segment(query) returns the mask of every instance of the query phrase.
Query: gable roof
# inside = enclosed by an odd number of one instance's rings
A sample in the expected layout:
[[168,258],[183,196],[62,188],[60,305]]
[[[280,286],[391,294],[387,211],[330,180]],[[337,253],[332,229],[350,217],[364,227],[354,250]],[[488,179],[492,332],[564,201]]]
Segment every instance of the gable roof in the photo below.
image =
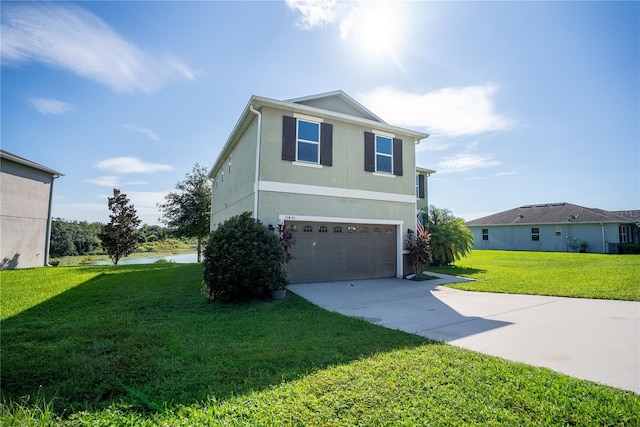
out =
[[0,158],[4,159],[20,164],[51,174],[51,175],[64,176],[64,174],[32,161],[22,157],[16,155],[6,151],[7,150],[0,149]]
[[253,113],[251,109],[260,111],[262,107],[266,106],[312,116],[319,116],[330,119],[367,126],[383,131],[405,135],[414,139],[416,144],[421,140],[429,137],[429,134],[387,124],[341,90],[283,101],[253,95],[249,100],[209,173],[210,178],[214,177],[217,170],[222,167],[239,138],[257,116]]
[[637,221],[640,217],[640,211],[621,211],[615,212],[607,211],[595,208],[589,208],[565,202],[553,203],[530,205],[523,206],[466,222],[466,226],[497,225],[524,225],[547,224],[586,223],[629,223]]
[[297,98],[288,100],[287,102],[300,104],[351,115],[385,124],[387,123],[340,89],[335,91],[320,94]]

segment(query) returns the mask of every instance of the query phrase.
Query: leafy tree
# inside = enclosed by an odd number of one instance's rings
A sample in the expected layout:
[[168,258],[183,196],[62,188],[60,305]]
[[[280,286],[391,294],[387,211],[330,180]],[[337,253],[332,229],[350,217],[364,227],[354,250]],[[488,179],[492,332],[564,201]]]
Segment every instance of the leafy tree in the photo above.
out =
[[191,172],[187,174],[185,180],[176,184],[177,192],[171,192],[165,196],[166,202],[158,205],[163,215],[161,221],[173,230],[174,234],[184,237],[197,238],[197,260],[201,263],[201,251],[203,239],[207,237],[210,230],[211,184],[208,178],[208,173],[205,167],[196,164]]
[[50,256],[57,257],[78,255],[82,255],[94,252],[99,247],[100,243],[97,235],[100,230],[101,223],[89,223],[85,221],[68,221],[55,217],[52,221],[50,248]]
[[204,252],[203,273],[203,278],[209,300],[224,302],[242,302],[254,299],[264,299],[270,297],[271,290],[283,288],[286,283],[286,278],[284,269],[285,253],[278,237],[258,220],[252,218],[248,211],[242,214],[232,217],[218,226],[211,234]]
[[425,270],[433,261],[430,245],[431,236],[425,231],[419,233],[415,238],[413,234],[410,234],[406,242],[405,247],[408,251],[414,267],[415,275],[415,280],[421,280],[422,274]]
[[122,258],[134,252],[138,243],[138,231],[137,229],[141,222],[137,215],[137,212],[134,206],[129,204],[129,199],[119,189],[113,189],[113,197],[108,197],[108,206],[111,213],[109,223],[102,225],[100,233],[98,235],[104,249],[115,265]]
[[464,225],[464,220],[460,218],[456,218],[449,210],[430,206],[427,218],[426,228],[431,237],[430,245],[433,257],[433,265],[447,265],[465,256],[471,252],[474,242],[473,234],[469,228]]

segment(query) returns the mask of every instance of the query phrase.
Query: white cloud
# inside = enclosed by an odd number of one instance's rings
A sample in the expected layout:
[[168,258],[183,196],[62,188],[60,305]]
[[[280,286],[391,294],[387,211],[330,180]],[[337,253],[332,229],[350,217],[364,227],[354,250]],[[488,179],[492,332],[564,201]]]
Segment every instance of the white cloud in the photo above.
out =
[[194,80],[196,73],[179,59],[172,56],[153,55],[140,49],[123,38],[98,17],[79,7],[68,4],[47,4],[15,3],[2,7],[2,36],[1,53],[3,65],[37,61],[53,67],[68,70],[84,78],[96,81],[118,92],[143,92],[148,93],[158,89],[169,80]]
[[118,177],[114,176],[102,176],[104,177],[100,177],[86,180],[86,182],[97,185],[102,186],[111,187],[113,188],[118,186],[119,185],[119,181]]
[[[71,220],[105,223],[109,221],[109,213],[107,202],[108,197],[112,197],[111,193],[98,196],[102,201],[98,203],[58,203],[54,201],[53,206],[53,217]],[[161,215],[156,203],[164,202],[164,197],[169,192],[145,192],[123,191],[134,207],[143,224],[155,225],[160,224],[159,218]]]
[[499,177],[500,176],[510,176],[516,174],[516,172],[514,171],[511,171],[507,172],[500,172],[495,174],[495,176]]
[[123,128],[145,135],[148,138],[155,141],[159,141],[160,139],[159,135],[153,131],[149,129],[144,128],[132,125],[122,124]]
[[435,168],[439,173],[458,172],[467,171],[480,168],[499,166],[501,162],[493,159],[490,155],[480,155],[468,153],[463,153],[448,157],[438,163]]
[[124,183],[124,185],[132,185],[130,186],[139,185],[146,185],[149,183],[145,181],[131,181],[129,182]]
[[301,29],[309,30],[319,26],[323,26],[335,22],[338,18],[338,2],[335,0],[286,0],[287,6],[291,9],[298,12],[301,16],[298,25]]
[[154,173],[156,172],[173,170],[173,167],[168,165],[148,163],[134,157],[119,157],[115,158],[107,159],[101,161],[96,164],[96,168],[112,171],[116,173]]
[[68,113],[74,109],[72,105],[68,103],[54,99],[34,97],[31,97],[27,99],[28,104],[35,108],[39,113],[46,115],[60,115]]
[[492,97],[498,89],[495,85],[487,84],[485,85],[456,88],[446,88],[422,94],[404,92],[390,86],[380,87],[369,92],[357,96],[358,100],[369,109],[390,123],[395,125],[412,128],[422,128],[433,134],[451,137],[474,135],[487,132],[506,129],[512,125],[512,120],[503,115],[496,112]]

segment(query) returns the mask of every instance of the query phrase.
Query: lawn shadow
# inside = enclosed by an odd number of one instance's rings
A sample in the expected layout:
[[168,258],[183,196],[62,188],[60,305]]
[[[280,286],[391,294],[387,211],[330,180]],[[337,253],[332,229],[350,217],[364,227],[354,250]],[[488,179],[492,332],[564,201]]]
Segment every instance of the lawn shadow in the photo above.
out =
[[100,410],[112,404],[132,404],[131,411],[148,410],[152,411],[178,404],[186,405],[215,398],[219,401],[293,380],[329,366],[346,363],[378,353],[423,345],[428,342],[423,338],[387,329],[325,311],[294,295],[283,301],[232,305],[210,304],[201,293],[202,267],[197,264],[153,264],[72,268],[99,269],[101,274],[52,298],[0,322],[2,369],[0,373],[2,399],[17,401],[24,396],[38,396],[52,402],[55,413],[66,416],[80,410]]

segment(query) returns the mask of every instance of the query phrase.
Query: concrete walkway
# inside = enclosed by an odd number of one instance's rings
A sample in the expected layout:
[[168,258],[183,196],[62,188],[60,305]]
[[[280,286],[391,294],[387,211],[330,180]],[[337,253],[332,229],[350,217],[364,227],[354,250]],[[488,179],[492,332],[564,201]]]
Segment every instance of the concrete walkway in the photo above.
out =
[[365,320],[392,329],[397,329],[479,352],[550,369],[576,377],[640,393],[640,303],[635,302],[505,294],[460,291],[440,285],[467,280],[462,278],[428,273],[441,279],[418,282],[400,279],[381,279],[288,285],[288,289],[322,308]]

